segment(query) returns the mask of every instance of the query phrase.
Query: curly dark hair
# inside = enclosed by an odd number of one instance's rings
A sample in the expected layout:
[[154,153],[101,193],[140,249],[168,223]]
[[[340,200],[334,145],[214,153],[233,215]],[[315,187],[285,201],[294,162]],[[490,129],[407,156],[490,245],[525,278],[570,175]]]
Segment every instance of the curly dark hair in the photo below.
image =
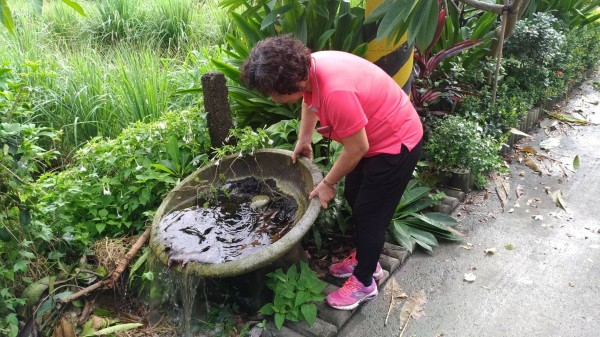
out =
[[269,95],[273,93],[282,94],[292,94],[303,90],[297,85],[301,81],[307,79],[311,63],[311,54],[309,49],[299,40],[288,34],[270,37],[258,42],[251,51],[249,56],[241,67],[241,79],[245,86],[250,89],[255,89],[265,95]]

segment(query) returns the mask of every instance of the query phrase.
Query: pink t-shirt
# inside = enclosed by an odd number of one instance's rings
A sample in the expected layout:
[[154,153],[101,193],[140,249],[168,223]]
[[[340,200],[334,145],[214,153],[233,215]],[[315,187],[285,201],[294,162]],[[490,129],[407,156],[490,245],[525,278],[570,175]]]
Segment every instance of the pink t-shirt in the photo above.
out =
[[421,121],[409,98],[397,83],[380,68],[371,62],[352,54],[339,51],[320,51],[312,54],[313,59],[310,72],[311,92],[304,92],[303,99],[311,111],[316,112],[321,127],[330,127],[322,135],[338,141],[355,133],[365,126],[370,148],[365,156],[370,156],[381,153],[396,154],[400,153],[402,144],[406,145],[409,150],[413,149],[422,138],[423,132]]

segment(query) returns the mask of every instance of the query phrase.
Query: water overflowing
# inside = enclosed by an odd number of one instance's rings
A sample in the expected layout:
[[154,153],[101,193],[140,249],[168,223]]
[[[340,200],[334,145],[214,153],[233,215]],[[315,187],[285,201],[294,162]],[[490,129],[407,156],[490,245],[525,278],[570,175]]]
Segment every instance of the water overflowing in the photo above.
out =
[[178,270],[160,265],[153,266],[160,290],[159,297],[168,298],[171,305],[179,314],[178,318],[184,337],[194,337],[193,321],[205,319],[210,309],[208,302],[216,299],[219,303],[225,298],[230,297],[237,303],[251,307],[256,306],[257,299],[265,294],[260,291],[264,286],[264,273],[259,271],[241,276],[216,280],[206,279],[186,271],[186,262],[192,262],[215,264],[231,261],[251,254],[275,242],[289,231],[295,222],[298,209],[298,204],[294,198],[281,192],[273,179],[258,180],[252,176],[244,179],[227,181],[221,188],[203,191],[196,197],[183,202],[162,218],[159,224],[160,240],[166,249],[169,265],[178,264],[183,268]]

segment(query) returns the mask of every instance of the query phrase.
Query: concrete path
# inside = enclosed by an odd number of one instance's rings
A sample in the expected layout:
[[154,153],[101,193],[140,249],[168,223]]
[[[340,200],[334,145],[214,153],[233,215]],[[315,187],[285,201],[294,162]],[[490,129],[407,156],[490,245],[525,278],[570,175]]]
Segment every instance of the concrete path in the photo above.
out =
[[[592,84],[600,81],[600,72],[596,72],[587,82],[573,92],[561,108],[564,113],[578,112],[594,124],[585,126],[560,124],[543,129],[537,128],[531,133],[535,137],[521,142],[522,147],[529,146],[545,156],[563,161],[566,165],[560,166],[552,159],[534,160],[545,173],[539,175],[524,163],[525,154],[516,151],[511,157],[510,173],[503,178],[510,191],[503,211],[494,182],[484,191],[470,193],[466,201],[455,210],[454,214],[462,223],[456,228],[467,235],[465,243],[443,243],[430,255],[417,250],[391,277],[380,292],[379,298],[362,306],[338,332],[338,336],[350,337],[379,336],[400,336],[402,329],[399,317],[404,300],[396,300],[385,326],[393,284],[411,297],[423,289],[427,299],[424,318],[410,320],[402,336],[454,337],[483,336],[600,336],[600,104],[600,89]],[[543,140],[560,137],[560,145],[547,151],[539,149]],[[552,194],[560,190],[565,211],[553,199]],[[580,159],[580,168],[574,172],[569,170],[576,154]],[[464,280],[465,273],[472,273],[476,278],[472,283]],[[495,248],[495,254],[485,254],[484,249]],[[542,124],[549,126],[550,119]]]

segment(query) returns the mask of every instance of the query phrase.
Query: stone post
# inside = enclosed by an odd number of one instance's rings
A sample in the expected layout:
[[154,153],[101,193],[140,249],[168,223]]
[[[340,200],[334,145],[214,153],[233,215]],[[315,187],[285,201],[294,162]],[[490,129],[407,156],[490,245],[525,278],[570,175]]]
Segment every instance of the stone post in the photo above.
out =
[[204,98],[204,107],[207,114],[207,124],[211,141],[211,147],[218,148],[225,144],[231,144],[231,141],[227,142],[226,140],[233,125],[231,110],[227,99],[228,95],[228,90],[226,86],[226,80],[223,74],[219,72],[208,72],[201,76],[202,87]]

